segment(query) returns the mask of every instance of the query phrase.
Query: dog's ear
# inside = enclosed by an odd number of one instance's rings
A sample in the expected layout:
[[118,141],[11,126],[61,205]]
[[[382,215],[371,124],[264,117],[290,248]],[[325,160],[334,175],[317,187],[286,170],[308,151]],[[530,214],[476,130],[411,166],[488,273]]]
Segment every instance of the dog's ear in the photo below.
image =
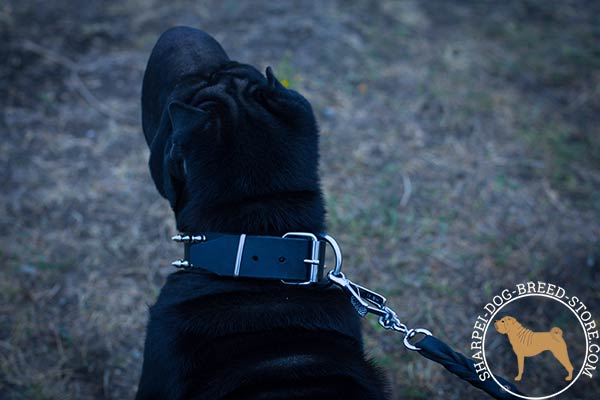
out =
[[264,92],[262,97],[264,101],[264,105],[269,111],[278,116],[284,121],[293,123],[297,122],[301,122],[305,123],[314,121],[311,104],[302,96],[293,90],[288,89],[277,79],[272,70],[271,67],[267,67],[265,74],[267,79],[267,88]]
[[275,76],[271,67],[270,66],[266,68],[265,76],[266,74],[268,84],[270,87],[276,90],[287,90]]
[[194,134],[198,134],[198,132],[203,131],[208,121],[208,113],[202,109],[179,102],[172,102],[169,106],[169,114],[173,131],[173,142],[178,145],[184,145],[189,144]]
[[186,162],[184,155],[184,149],[189,146],[194,135],[203,130],[207,123],[208,117],[208,113],[201,109],[178,102],[172,102],[169,106],[169,116],[172,128],[172,134],[167,141],[165,148],[165,152],[163,162],[163,181],[164,195],[169,201],[173,210],[177,211],[177,202],[181,197],[185,186]]

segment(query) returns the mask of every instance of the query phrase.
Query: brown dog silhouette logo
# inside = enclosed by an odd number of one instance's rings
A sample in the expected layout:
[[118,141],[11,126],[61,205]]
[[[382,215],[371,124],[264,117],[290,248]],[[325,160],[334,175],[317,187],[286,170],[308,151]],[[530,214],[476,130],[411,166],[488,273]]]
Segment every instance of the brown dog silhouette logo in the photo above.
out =
[[511,316],[506,316],[494,322],[494,326],[499,333],[507,335],[513,351],[517,357],[518,367],[518,374],[514,379],[520,381],[523,374],[525,357],[533,357],[547,350],[551,352],[554,356],[567,371],[566,381],[571,381],[574,368],[569,358],[566,342],[563,337],[563,333],[561,329],[557,327],[553,327],[547,332],[534,332],[529,329],[524,327],[517,319]]

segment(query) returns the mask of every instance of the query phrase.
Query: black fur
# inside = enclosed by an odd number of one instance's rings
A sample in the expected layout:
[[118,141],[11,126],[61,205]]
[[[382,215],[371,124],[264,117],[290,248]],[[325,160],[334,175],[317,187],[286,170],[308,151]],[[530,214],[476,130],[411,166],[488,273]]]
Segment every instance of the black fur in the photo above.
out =
[[[310,104],[299,94],[282,86],[268,68],[265,77],[251,66],[231,61],[216,41],[204,32],[181,26],[165,32],[155,46],[145,73],[142,97],[142,112],[144,133],[151,150],[150,169],[158,190],[172,204],[179,231],[194,233],[213,231],[235,233],[279,235],[291,231],[320,232],[324,230],[324,209],[318,174],[318,131]],[[144,355],[144,363],[137,399],[315,399],[320,398],[381,399],[386,398],[382,374],[364,357],[359,318],[341,290],[287,286],[277,282],[225,279],[210,274],[179,272],[169,277],[155,305],[151,308]]]

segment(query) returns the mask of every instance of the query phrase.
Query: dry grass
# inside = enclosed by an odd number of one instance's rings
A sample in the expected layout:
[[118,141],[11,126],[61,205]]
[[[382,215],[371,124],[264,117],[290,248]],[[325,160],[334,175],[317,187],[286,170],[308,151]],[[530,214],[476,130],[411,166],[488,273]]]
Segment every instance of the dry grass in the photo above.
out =
[[[508,5],[442,1],[322,2],[176,2],[62,0],[42,3],[8,1],[0,4],[0,104],[2,108],[0,154],[0,256],[0,399],[43,399],[132,398],[139,376],[147,305],[152,303],[179,249],[167,241],[174,228],[168,206],[156,193],[146,168],[148,155],[139,124],[139,94],[144,64],[157,34],[175,23],[198,26],[216,35],[233,58],[260,66],[273,65],[282,78],[307,95],[319,117],[322,133],[322,173],[329,210],[329,230],[344,246],[347,272],[358,281],[385,293],[406,323],[426,327],[466,352],[473,320],[492,292],[528,278],[555,281],[581,297],[595,313],[600,313],[598,274],[600,263],[600,96],[598,6],[586,1],[541,2],[516,0]],[[389,372],[396,398],[478,398],[482,395],[446,374],[441,368],[402,349],[398,337],[381,332],[373,319],[365,321],[367,348]],[[600,387],[598,380],[579,382],[566,398],[596,398]]]

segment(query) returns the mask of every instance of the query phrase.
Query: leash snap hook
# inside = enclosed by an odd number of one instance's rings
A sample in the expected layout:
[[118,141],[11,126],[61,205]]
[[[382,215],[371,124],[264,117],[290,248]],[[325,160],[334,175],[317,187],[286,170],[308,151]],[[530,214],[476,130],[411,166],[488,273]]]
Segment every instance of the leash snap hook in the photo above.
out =
[[362,286],[358,285],[346,278],[341,271],[336,275],[333,270],[328,273],[328,279],[333,283],[342,288],[350,297],[351,303],[354,307],[359,315],[363,317],[367,314],[371,313],[379,316],[378,321],[381,326],[387,330],[392,330],[404,334],[404,338],[403,343],[406,348],[412,351],[419,351],[422,349],[409,342],[418,334],[429,336],[433,335],[429,330],[422,328],[409,328],[402,323],[395,311],[385,305],[386,298],[377,293]]
[[363,317],[368,313],[374,314],[379,316],[380,320],[388,315],[388,308],[385,306],[386,298],[377,293],[362,286],[356,284],[345,277],[344,273],[340,271],[337,275],[334,269],[328,273],[328,279],[333,283],[342,288],[346,293],[350,295],[351,304],[353,305],[359,315]]

